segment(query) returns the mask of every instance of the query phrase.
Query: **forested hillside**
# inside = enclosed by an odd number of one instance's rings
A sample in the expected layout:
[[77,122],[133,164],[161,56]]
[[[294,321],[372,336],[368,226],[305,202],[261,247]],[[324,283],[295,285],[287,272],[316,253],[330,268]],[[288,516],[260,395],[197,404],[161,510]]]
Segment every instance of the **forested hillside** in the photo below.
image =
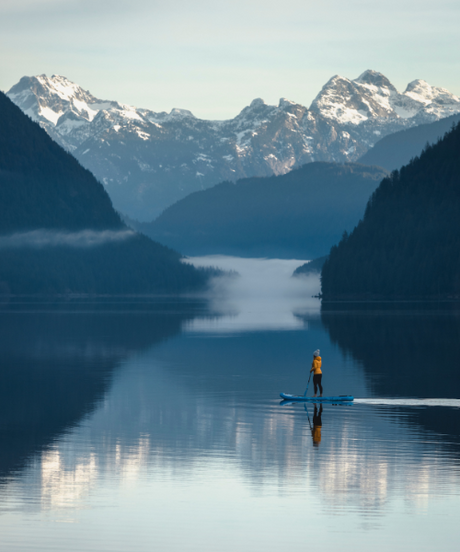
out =
[[311,259],[327,253],[331,246],[339,240],[344,229],[351,230],[361,217],[368,199],[386,173],[382,169],[354,164],[341,164],[317,162],[308,164],[287,174],[272,177],[243,179],[236,182],[224,182],[212,188],[191,194],[164,211],[162,215],[152,223],[138,226],[141,231],[164,244],[190,255],[211,254],[227,254],[243,256],[270,257]]
[[350,235],[345,235],[338,246],[333,246],[322,272],[322,292],[324,298],[371,297],[447,297],[460,295],[460,122],[435,145],[427,147],[421,156],[383,180],[367,205],[364,218]]
[[114,210],[108,195],[90,172],[82,167],[74,157],[66,152],[45,133],[40,127],[21,112],[4,94],[0,92],[0,179],[0,232],[6,232],[42,228],[64,228],[68,230],[122,228],[121,219]]
[[141,235],[129,231],[113,208],[110,199],[100,183],[70,155],[54,142],[39,125],[33,122],[1,92],[0,95],[0,293],[57,293],[70,292],[93,293],[148,293],[185,290],[205,285],[206,274],[180,262],[179,254]]
[[374,166],[379,166],[389,171],[399,169],[404,165],[410,162],[412,158],[420,155],[427,143],[431,144],[435,143],[460,120],[460,114],[451,116],[429,124],[424,124],[394,133],[384,137],[359,159],[358,163]]
[[293,276],[298,277],[305,276],[313,274],[320,274],[323,266],[328,256],[323,256],[312,260],[300,266],[293,272]]

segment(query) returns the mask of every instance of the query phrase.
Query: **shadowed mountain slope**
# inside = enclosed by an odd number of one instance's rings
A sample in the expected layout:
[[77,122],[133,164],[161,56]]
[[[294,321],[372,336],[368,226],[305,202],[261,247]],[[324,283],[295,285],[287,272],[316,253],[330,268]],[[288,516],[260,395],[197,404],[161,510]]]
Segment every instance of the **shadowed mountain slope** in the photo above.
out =
[[191,255],[214,254],[225,254],[260,257],[301,258],[307,259],[327,253],[332,244],[337,242],[345,229],[351,230],[361,217],[368,199],[386,173],[379,168],[353,164],[318,163],[308,164],[285,175],[240,180],[235,183],[224,182],[210,189],[194,193],[170,207],[154,223],[141,225],[137,227],[154,239]]
[[363,164],[382,167],[389,171],[395,170],[410,162],[413,158],[420,155],[427,143],[431,144],[435,143],[460,120],[460,115],[457,114],[429,124],[421,125],[394,133],[383,138],[378,142],[366,153],[360,158],[358,162]]

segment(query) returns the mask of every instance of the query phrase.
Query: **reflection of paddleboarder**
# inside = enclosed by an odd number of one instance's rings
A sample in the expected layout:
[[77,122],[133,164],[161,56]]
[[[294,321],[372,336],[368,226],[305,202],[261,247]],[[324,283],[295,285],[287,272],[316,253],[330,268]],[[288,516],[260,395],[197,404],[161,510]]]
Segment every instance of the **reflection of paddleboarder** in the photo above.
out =
[[322,373],[321,366],[322,364],[320,355],[320,351],[318,348],[313,354],[313,358],[312,367],[310,372],[314,372],[313,378],[314,388],[314,397],[318,396],[317,395],[317,389],[319,386],[320,393],[320,397],[322,397],[323,391],[321,380],[322,380]]
[[321,404],[318,411],[317,405],[315,403],[314,407],[313,422],[313,426],[312,431],[313,445],[317,447],[321,441],[321,436],[322,420],[321,418],[323,405]]

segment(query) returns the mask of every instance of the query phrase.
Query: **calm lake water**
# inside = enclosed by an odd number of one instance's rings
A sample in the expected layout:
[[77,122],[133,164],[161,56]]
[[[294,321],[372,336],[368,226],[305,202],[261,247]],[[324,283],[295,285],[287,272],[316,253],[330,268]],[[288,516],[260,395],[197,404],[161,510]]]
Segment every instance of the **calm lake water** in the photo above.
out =
[[[460,532],[460,308],[459,304],[322,304],[311,296],[318,290],[318,280],[292,280],[289,275],[300,262],[204,258],[192,262],[236,269],[241,275],[217,281],[208,297],[151,299],[42,301],[11,301],[0,306],[0,551],[240,551],[298,549],[361,551],[458,551]],[[304,393],[312,352],[322,349],[325,394],[352,394],[358,399],[353,406],[280,405],[279,392]]]

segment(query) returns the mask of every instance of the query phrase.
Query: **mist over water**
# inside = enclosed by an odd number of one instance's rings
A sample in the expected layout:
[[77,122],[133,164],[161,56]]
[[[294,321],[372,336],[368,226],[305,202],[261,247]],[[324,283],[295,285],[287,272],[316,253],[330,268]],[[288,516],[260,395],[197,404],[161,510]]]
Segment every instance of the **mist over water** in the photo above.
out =
[[134,231],[128,229],[115,231],[109,230],[100,231],[90,230],[84,230],[76,232],[66,232],[43,229],[38,229],[32,231],[17,233],[6,236],[0,236],[0,249],[28,248],[39,249],[47,247],[57,247],[61,246],[77,248],[88,248],[123,241],[137,235]]
[[319,314],[321,301],[316,297],[321,289],[319,275],[292,277],[293,271],[307,261],[295,260],[244,258],[214,255],[216,256],[191,257],[187,261],[198,267],[217,267],[229,272],[233,271],[238,273],[212,279],[208,294],[212,316],[204,319],[195,319],[187,324],[186,329],[191,332],[231,332],[273,330],[290,330],[303,327],[306,322],[297,316],[306,312]]

